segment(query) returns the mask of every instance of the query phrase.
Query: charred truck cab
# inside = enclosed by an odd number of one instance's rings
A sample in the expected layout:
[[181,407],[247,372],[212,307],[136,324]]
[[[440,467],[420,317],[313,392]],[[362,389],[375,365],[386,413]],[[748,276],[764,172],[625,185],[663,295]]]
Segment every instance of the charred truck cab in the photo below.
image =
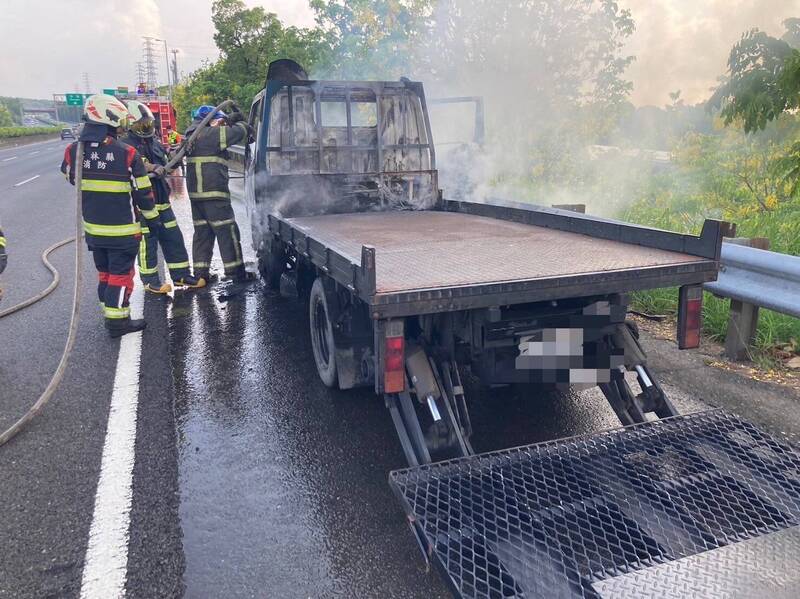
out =
[[[314,81],[292,60],[271,63],[264,89],[254,98],[249,119],[256,136],[245,152],[246,197],[261,274],[267,285],[308,302],[309,332],[318,374],[326,386],[344,389],[369,385],[384,399],[410,469],[392,474],[391,481],[427,558],[434,557],[457,596],[601,596],[588,590],[594,574],[568,556],[583,542],[608,561],[608,572],[629,572],[669,558],[677,531],[657,529],[670,518],[696,528],[709,549],[726,544],[718,534],[703,530],[702,514],[658,515],[675,497],[670,495],[677,484],[713,503],[715,493],[703,487],[705,479],[673,460],[697,459],[708,476],[734,472],[743,462],[738,444],[725,442],[721,419],[704,421],[719,460],[686,447],[700,445],[704,432],[672,443],[700,421],[671,418],[672,426],[652,429],[660,444],[652,452],[642,431],[588,443],[573,455],[565,444],[511,458],[473,454],[469,397],[460,377],[468,371],[485,386],[515,384],[532,391],[540,385],[599,386],[623,425],[651,426],[651,421],[678,415],[649,367],[634,324],[626,320],[629,292],[671,286],[680,287],[679,344],[683,348],[699,344],[702,283],[716,279],[722,239],[732,228],[726,223],[707,219],[699,236],[678,234],[524,203],[449,201],[438,188],[435,153],[422,83],[402,79],[396,82]],[[575,506],[598,511],[601,501],[617,503],[582,530],[537,532],[541,517],[570,499],[564,495],[547,500],[533,480],[519,480],[543,455],[560,462],[548,466],[547,488],[574,488]],[[644,471],[664,469],[666,483],[630,489],[639,512],[625,511],[622,477],[602,488],[574,476],[587,463],[600,479],[618,466],[597,454],[626,439]],[[769,488],[785,474],[777,461],[762,469]],[[800,494],[794,492],[787,511],[800,518]],[[647,540],[637,541],[625,526],[649,531]],[[794,456],[781,444],[771,444],[769,452]],[[656,513],[657,525],[646,528],[648,513]],[[425,496],[421,488],[437,488],[436,496]],[[725,421],[731,430],[749,425]]]

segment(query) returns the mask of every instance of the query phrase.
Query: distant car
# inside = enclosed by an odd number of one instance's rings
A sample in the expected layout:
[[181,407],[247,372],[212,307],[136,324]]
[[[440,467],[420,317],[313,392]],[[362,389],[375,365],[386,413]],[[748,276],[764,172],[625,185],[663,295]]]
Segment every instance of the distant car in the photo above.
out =
[[75,134],[71,128],[62,128],[61,133],[60,135],[62,140],[63,140],[67,138],[76,139]]

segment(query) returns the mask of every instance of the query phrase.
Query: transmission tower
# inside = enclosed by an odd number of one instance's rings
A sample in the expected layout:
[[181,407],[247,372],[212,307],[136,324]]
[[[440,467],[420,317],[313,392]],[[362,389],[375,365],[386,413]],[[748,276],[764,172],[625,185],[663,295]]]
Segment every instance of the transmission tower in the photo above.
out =
[[145,71],[145,80],[148,90],[157,90],[158,83],[157,80],[157,72],[156,51],[155,46],[156,42],[154,37],[143,36],[143,60]]
[[171,51],[173,58],[171,65],[173,77],[173,84],[176,85],[178,84],[178,72],[177,61],[178,49],[172,49]]
[[86,94],[90,94],[91,93],[91,89],[89,80],[89,76],[87,72],[83,72],[82,75],[82,79],[84,87],[84,90]]
[[137,86],[143,83],[146,83],[146,72],[145,67],[143,62],[136,62],[136,76],[135,81]]

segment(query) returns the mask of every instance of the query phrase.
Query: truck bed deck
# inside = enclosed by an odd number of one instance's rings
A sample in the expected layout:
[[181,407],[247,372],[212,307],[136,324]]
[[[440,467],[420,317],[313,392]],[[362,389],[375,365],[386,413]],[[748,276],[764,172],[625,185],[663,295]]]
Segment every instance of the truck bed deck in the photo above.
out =
[[362,245],[374,246],[376,253],[376,292],[387,293],[499,283],[513,281],[563,277],[696,264],[705,261],[701,257],[591,237],[586,235],[469,214],[432,211],[395,211],[315,216],[287,219],[297,229],[359,264]]
[[715,280],[725,223],[707,219],[700,236],[679,234],[545,207],[509,202],[480,203],[440,200],[434,210],[412,211],[381,211],[288,217],[269,215],[269,232],[368,303],[374,319],[598,295],[662,287],[698,284]]

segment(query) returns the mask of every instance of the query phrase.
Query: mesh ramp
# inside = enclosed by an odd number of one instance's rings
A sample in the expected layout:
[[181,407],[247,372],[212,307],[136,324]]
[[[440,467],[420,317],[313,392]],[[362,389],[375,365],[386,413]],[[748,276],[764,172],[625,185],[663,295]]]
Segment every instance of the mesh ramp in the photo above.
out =
[[[718,410],[668,419],[582,437],[510,449],[392,472],[389,482],[457,597],[520,597],[567,598],[696,596],[703,597],[796,596],[800,578],[800,449],[769,436],[744,420]],[[752,567],[773,554],[772,568]]]

